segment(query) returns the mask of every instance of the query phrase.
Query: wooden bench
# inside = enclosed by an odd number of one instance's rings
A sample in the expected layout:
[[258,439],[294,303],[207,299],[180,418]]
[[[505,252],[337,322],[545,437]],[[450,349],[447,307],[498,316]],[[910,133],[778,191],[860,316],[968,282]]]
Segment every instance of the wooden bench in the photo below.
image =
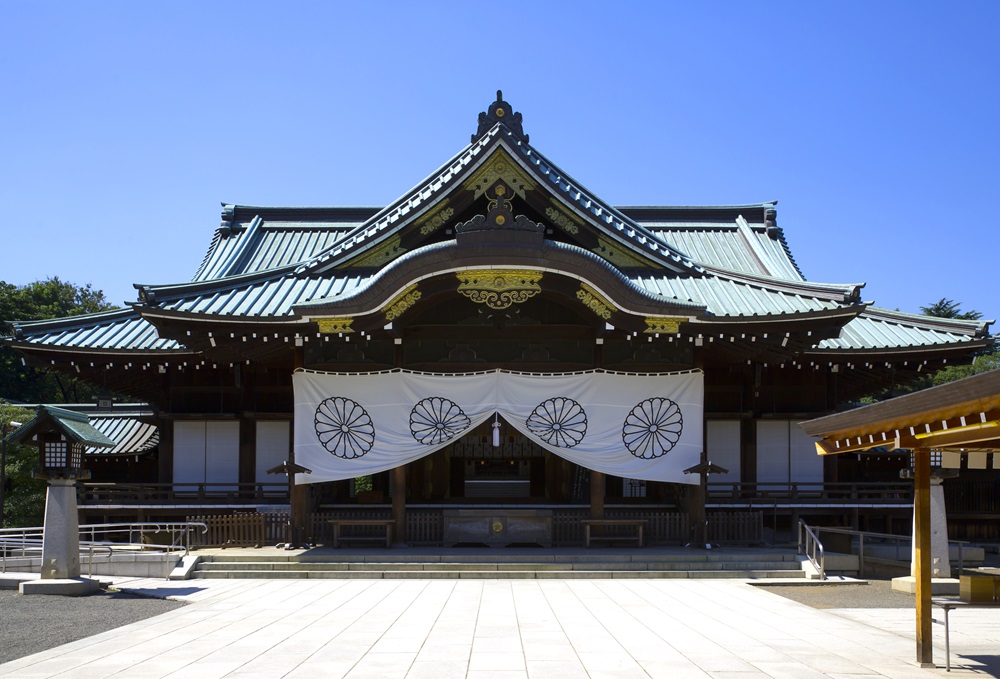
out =
[[592,537],[592,527],[599,527],[631,526],[636,528],[636,535],[632,536],[596,536],[596,539],[608,541],[627,541],[636,540],[639,547],[644,546],[644,532],[646,520],[636,519],[589,519],[581,522],[584,527],[585,546],[590,548]]
[[[332,526],[333,532],[332,544],[334,548],[338,547],[341,540],[341,529],[344,527],[363,527],[370,526],[383,527],[385,530],[384,535],[384,541],[385,547],[390,547],[392,540],[392,530],[395,523],[394,519],[331,519],[327,522]],[[354,541],[382,541],[383,537],[379,536],[346,536],[342,539]]]

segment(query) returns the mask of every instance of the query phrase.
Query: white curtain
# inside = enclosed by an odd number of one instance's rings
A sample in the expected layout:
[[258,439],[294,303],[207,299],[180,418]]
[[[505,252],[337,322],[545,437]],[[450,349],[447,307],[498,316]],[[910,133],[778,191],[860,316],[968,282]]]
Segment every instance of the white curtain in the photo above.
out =
[[642,375],[596,371],[555,375],[539,375],[499,371],[471,374],[443,375],[397,371],[361,374],[343,374],[297,371],[293,377],[295,404],[295,461],[313,472],[297,475],[296,483],[312,483],[352,478],[388,470],[420,458],[444,447],[497,413],[532,440],[548,450],[586,468],[627,478],[697,484],[698,475],[685,475],[682,470],[699,463],[702,448],[703,376],[701,372]]

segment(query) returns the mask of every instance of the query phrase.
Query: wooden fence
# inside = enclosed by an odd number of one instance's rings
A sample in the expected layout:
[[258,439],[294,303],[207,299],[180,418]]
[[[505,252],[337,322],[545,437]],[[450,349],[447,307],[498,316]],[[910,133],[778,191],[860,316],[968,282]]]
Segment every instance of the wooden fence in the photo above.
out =
[[206,523],[208,530],[204,534],[197,531],[192,532],[191,547],[261,547],[267,545],[273,545],[286,540],[286,527],[290,518],[288,512],[240,513],[226,515],[190,516],[186,517],[187,521]]
[[[606,509],[605,516],[612,519],[640,519],[646,521],[646,544],[656,545],[685,544],[690,540],[690,522],[687,514],[651,509],[632,509],[623,507]],[[763,542],[763,517],[761,512],[709,512],[708,537],[712,543],[736,545],[757,544]],[[330,544],[332,537],[329,519],[391,519],[391,510],[386,507],[357,507],[310,513],[307,522],[307,533],[310,543]],[[437,546],[443,543],[443,510],[436,508],[408,507],[406,514],[407,527],[404,539],[408,544]],[[580,522],[590,516],[589,510],[582,508],[554,509],[552,515],[552,545],[557,546],[579,546],[584,544],[584,532]],[[359,526],[345,529],[357,537],[378,537],[382,528]],[[624,532],[632,529],[622,526]]]

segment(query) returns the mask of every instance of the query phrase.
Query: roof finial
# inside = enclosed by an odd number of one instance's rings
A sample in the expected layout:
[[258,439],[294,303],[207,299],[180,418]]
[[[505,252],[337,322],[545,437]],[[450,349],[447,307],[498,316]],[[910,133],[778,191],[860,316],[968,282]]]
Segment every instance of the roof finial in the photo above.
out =
[[522,124],[522,115],[518,112],[514,112],[511,106],[503,98],[502,90],[497,89],[497,101],[492,103],[485,112],[479,114],[477,131],[471,138],[472,143],[477,141],[498,123],[502,123],[505,127],[514,137],[527,143],[529,139],[528,135],[523,133]]

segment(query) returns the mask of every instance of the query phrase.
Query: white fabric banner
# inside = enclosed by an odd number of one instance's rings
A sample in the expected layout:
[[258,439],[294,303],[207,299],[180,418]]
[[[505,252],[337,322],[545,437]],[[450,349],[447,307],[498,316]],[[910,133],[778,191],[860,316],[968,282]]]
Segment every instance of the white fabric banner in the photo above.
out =
[[353,478],[385,471],[420,458],[446,446],[497,413],[527,437],[553,453],[586,468],[625,478],[697,484],[699,475],[685,475],[682,470],[698,464],[703,446],[703,376],[701,372],[643,375],[594,371],[555,375],[541,375],[495,371],[485,373],[445,375],[398,371],[358,374],[338,374],[297,371],[293,376],[295,407],[295,461],[313,472],[296,476],[296,483],[314,483]]

